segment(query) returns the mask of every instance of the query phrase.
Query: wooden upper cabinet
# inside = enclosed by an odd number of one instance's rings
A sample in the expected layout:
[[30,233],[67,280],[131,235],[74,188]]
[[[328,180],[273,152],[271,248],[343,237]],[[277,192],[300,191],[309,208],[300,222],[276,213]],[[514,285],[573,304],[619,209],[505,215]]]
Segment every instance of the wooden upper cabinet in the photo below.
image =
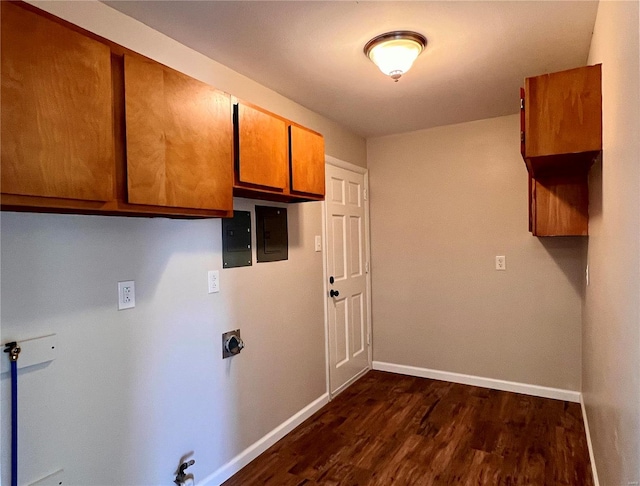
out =
[[602,122],[601,65],[594,65],[525,79],[524,100],[524,158],[535,173],[539,168],[546,170],[549,165],[572,164],[585,164],[590,165],[597,154],[602,148]]
[[111,68],[111,53],[109,47],[31,11],[7,1],[1,3],[1,142],[1,186],[3,194],[102,201],[113,199],[115,165]]
[[298,126],[292,128],[290,143],[288,129],[292,122],[247,103],[239,103],[233,111],[230,95],[23,2],[1,1],[0,6],[1,34],[1,152],[0,210],[171,217],[230,217],[233,213],[233,195],[290,202],[323,199],[324,164],[319,163],[324,144],[321,136]]
[[325,175],[324,138],[319,134],[295,125],[289,125],[290,153],[291,191],[324,196],[325,192]]
[[602,120],[601,65],[595,65],[527,78],[524,90],[521,89],[521,151],[529,173],[529,230],[536,236],[563,236],[588,235],[588,170],[602,149]]
[[235,167],[234,194],[238,196],[286,202],[298,202],[324,199],[325,190],[324,185],[324,141],[323,136],[277,115],[245,102],[234,103]]
[[287,148],[287,124],[283,119],[271,114],[256,107],[239,102],[234,108],[234,113],[236,132],[236,161],[237,183],[255,185],[284,192],[288,185]]
[[230,96],[203,83],[153,61],[134,55],[124,54],[126,135],[128,203],[161,206],[217,210],[232,210],[233,167],[232,150],[233,139]]

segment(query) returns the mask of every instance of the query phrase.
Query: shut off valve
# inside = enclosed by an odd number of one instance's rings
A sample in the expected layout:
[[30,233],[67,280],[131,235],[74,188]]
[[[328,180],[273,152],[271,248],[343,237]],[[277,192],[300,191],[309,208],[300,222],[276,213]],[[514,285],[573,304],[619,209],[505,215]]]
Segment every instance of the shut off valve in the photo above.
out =
[[179,466],[174,483],[179,486],[184,485],[187,480],[193,480],[194,478],[193,474],[186,474],[186,469],[194,464],[196,460],[192,459],[191,460],[184,462]]

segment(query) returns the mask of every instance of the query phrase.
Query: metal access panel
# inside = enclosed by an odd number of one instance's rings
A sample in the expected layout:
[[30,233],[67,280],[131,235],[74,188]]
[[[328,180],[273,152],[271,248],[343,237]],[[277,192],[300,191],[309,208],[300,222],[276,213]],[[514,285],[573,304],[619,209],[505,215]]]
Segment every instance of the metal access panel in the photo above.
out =
[[229,268],[247,266],[252,266],[251,241],[251,214],[247,211],[234,211],[233,218],[222,219],[222,235],[223,257],[223,268]]
[[256,206],[257,246],[257,263],[279,261],[288,259],[288,239],[287,212],[286,208],[278,207]]

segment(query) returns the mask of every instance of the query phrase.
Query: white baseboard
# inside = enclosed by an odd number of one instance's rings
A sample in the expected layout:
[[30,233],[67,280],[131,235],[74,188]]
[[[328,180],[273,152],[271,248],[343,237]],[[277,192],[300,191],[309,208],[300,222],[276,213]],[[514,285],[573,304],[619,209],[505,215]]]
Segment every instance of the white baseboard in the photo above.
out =
[[311,416],[329,402],[329,395],[326,393],[321,396],[267,434],[247,448],[206,478],[197,484],[199,486],[218,486],[240,470],[245,466]]
[[581,393],[580,398],[580,405],[581,405],[583,421],[585,430],[588,448],[591,467],[593,475],[594,486],[599,486],[599,481],[597,473],[594,454],[588,422],[585,404],[583,395]]
[[403,365],[374,361],[373,366],[374,370],[386,371],[401,374],[438,380],[499,390],[506,391],[547,398],[562,400],[579,403],[581,394],[577,391],[567,390],[527,384],[502,380],[442,371]]

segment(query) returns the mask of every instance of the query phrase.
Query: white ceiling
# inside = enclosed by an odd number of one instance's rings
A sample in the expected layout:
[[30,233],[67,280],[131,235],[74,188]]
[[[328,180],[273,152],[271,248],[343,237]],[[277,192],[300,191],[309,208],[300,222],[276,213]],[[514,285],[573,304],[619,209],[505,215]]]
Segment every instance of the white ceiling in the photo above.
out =
[[[105,3],[250,78],[366,137],[383,135],[516,113],[519,108],[519,89],[525,77],[586,65],[598,1],[413,1],[403,2],[331,1],[146,1],[109,1]],[[426,36],[429,44],[411,70],[396,83],[382,74],[363,54],[363,46],[372,37],[391,30],[414,30]]]

